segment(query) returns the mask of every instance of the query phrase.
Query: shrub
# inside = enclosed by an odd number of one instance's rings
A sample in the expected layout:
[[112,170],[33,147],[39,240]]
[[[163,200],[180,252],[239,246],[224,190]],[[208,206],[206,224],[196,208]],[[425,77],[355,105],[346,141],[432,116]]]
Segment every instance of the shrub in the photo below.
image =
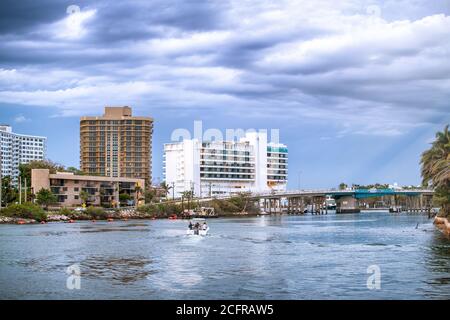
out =
[[113,206],[111,203],[107,202],[103,202],[102,204],[101,202],[101,207],[106,209],[110,209],[114,207]]
[[64,207],[60,209],[58,213],[60,215],[64,215],[68,217],[71,217],[73,213],[73,211],[65,207]]
[[10,217],[20,218],[27,219],[33,219],[39,221],[45,221],[47,218],[47,214],[41,207],[36,205],[32,203],[26,203],[24,204],[17,204],[11,205],[5,208],[0,211],[0,215]]
[[170,203],[161,203],[157,204],[153,204],[145,205],[138,207],[137,211],[151,216],[160,217],[167,217],[173,214],[177,214],[181,213],[181,206],[176,204]]
[[[216,214],[223,215],[230,215],[237,214],[242,212],[246,212],[251,214],[255,214],[259,213],[259,208],[256,203],[256,200],[248,198],[246,195],[239,195],[229,199],[216,199],[212,200],[203,206],[209,207],[213,207]],[[182,212],[182,208],[181,204],[167,203],[160,203],[156,204],[149,204],[138,207],[137,211],[143,213],[153,216],[160,217],[167,217],[173,214],[178,214]],[[185,210],[187,207],[185,204]]]
[[89,216],[93,219],[99,219],[99,220],[108,218],[107,217],[107,214],[105,210],[102,208],[98,207],[94,207],[90,206],[92,207],[88,207],[84,213]]
[[214,208],[215,212],[220,215],[225,214],[234,214],[240,211],[238,207],[235,204],[228,200],[224,200],[214,199],[210,204],[210,206]]
[[215,199],[209,202],[208,206],[213,207],[216,213],[220,215],[229,215],[236,214],[242,212],[246,212],[252,214],[256,214],[260,211],[258,206],[256,205],[254,200],[249,198],[244,195],[239,195],[228,199]]
[[143,205],[138,207],[137,210],[139,212],[149,214],[154,214],[156,211],[155,205],[151,204],[147,204],[149,205]]

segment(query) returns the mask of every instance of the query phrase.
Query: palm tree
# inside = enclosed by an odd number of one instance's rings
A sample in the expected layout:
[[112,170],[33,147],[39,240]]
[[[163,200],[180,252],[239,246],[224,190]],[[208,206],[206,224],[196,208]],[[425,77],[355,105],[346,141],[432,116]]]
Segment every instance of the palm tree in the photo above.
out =
[[423,179],[423,185],[428,186],[432,186],[435,190],[435,201],[441,205],[444,216],[450,215],[450,140],[449,125],[447,125],[442,132],[437,132],[435,141],[432,144],[431,148],[422,153],[421,163],[422,167],[421,171]]
[[192,200],[193,196],[194,195],[192,191],[184,191],[182,194],[182,203],[184,208],[184,200],[186,197],[188,205],[188,210],[190,210],[190,201]]
[[144,192],[144,198],[146,203],[148,204],[152,203],[157,196],[157,193],[155,189],[154,188],[150,188]]
[[135,187],[135,192],[134,199],[136,208],[137,207],[140,200],[142,200],[142,190],[143,190],[141,186],[137,185]]
[[169,192],[172,188],[172,186],[170,186],[165,182],[161,182],[160,186],[164,193],[166,200],[167,198],[167,194],[168,196]]

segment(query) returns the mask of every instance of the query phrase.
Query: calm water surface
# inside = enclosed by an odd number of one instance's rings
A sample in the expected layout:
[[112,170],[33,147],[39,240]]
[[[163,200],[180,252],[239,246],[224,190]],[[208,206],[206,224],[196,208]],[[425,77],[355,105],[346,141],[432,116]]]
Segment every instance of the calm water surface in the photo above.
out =
[[[426,217],[418,215],[393,215],[383,212],[373,212],[354,215],[294,216],[217,219],[210,219],[211,235],[204,238],[185,236],[187,221],[158,220],[154,221],[88,222],[70,224],[56,223],[44,225],[0,225],[0,298],[5,299],[398,299],[450,299],[450,241],[439,232]],[[78,263],[81,270],[81,290],[66,289],[67,267]],[[381,290],[367,290],[367,267],[377,264],[381,270]]]

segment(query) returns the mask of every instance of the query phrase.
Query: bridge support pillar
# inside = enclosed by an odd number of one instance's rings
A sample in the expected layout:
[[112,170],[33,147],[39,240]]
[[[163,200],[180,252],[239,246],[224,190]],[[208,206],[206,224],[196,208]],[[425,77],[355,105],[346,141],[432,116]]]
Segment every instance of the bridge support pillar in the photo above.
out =
[[344,196],[337,199],[337,204],[336,213],[359,213],[360,209],[358,208],[357,201],[354,197],[350,196]]

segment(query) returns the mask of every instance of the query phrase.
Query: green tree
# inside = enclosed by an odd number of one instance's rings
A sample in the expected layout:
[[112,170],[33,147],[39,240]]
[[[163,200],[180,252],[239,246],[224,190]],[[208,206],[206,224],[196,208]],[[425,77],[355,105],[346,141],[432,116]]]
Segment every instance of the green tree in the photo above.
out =
[[143,188],[141,186],[137,185],[135,188],[135,204],[137,205],[141,200],[145,200],[143,193]]
[[157,196],[157,193],[155,189],[153,188],[152,188],[144,192],[145,203],[150,204],[154,201]]
[[347,184],[346,184],[342,182],[341,184],[340,182],[339,189],[340,190],[344,190],[348,187]]
[[40,161],[32,161],[28,163],[19,165],[19,175],[23,181],[27,180],[27,187],[31,187],[31,173],[32,169],[49,169],[51,174],[52,173],[56,173],[58,171],[63,171],[65,170],[64,166],[53,162],[49,160],[44,160]]
[[7,206],[7,205],[18,201],[18,192],[17,188],[13,187],[12,183],[12,179],[8,176],[4,176],[6,177],[2,177],[1,185],[2,189],[2,206]]
[[80,198],[85,205],[86,205],[90,197],[88,193],[84,190],[82,190],[79,195]]
[[123,203],[128,204],[126,203],[134,198],[130,195],[126,193],[121,193],[119,196],[119,200],[121,204]]
[[47,210],[49,205],[57,202],[57,197],[48,189],[41,189],[36,195],[36,202],[42,206]]
[[189,211],[191,208],[191,202],[194,196],[194,195],[193,191],[184,191],[182,194],[182,205],[184,210],[184,199],[188,200],[187,201],[188,209]]
[[161,182],[160,186],[164,194],[164,196],[166,199],[169,193],[172,188],[172,186],[170,186],[165,182]]
[[446,125],[443,131],[436,133],[436,137],[434,142],[432,142],[431,148],[423,152],[421,159],[421,172],[423,180],[422,185],[433,187],[435,191],[434,198],[435,202],[441,206],[441,215],[450,217],[450,140],[449,125]]
[[72,174],[79,175],[84,175],[86,174],[82,171],[74,167],[69,167],[63,171],[74,173]]

